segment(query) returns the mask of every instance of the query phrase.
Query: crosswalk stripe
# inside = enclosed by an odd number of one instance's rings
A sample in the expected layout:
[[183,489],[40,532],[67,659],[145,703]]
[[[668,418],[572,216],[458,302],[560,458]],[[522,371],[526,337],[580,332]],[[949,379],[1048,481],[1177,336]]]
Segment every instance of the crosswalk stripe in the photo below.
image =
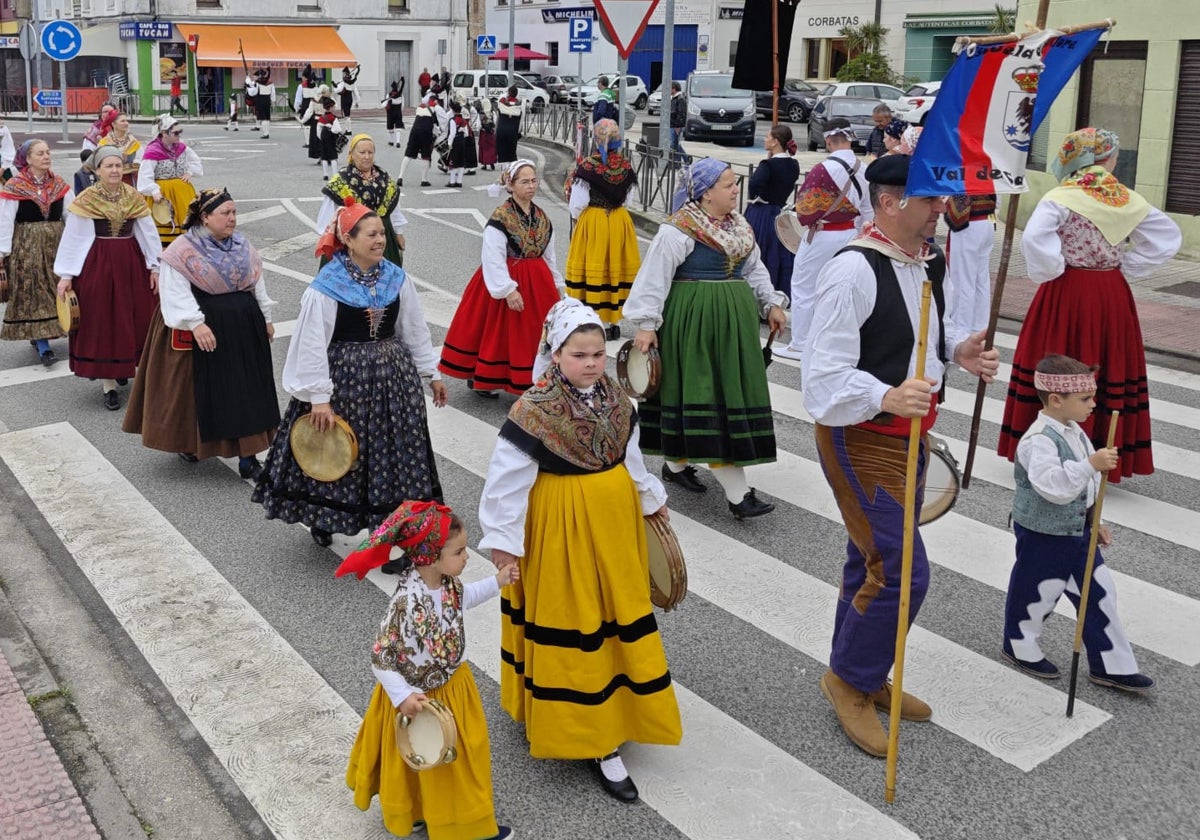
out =
[[[0,454],[118,621],[278,840],[349,837],[383,840],[388,837],[377,806],[365,813],[357,810],[344,782],[346,762],[360,722],[358,715],[154,506],[80,433],[65,422],[0,435]],[[130,561],[154,551],[153,563]]]
[[[935,708],[934,723],[1026,772],[1109,719],[1110,715],[1094,706],[1068,720],[1061,715],[1066,703],[1061,692],[915,625],[909,636],[910,644],[906,684]],[[826,664],[837,592],[836,588],[674,511],[671,519],[687,558],[690,587],[711,603],[747,621],[817,661]],[[485,477],[498,429],[450,406],[428,410],[431,437],[436,453],[481,477]],[[730,587],[728,569],[739,569],[739,585]],[[773,605],[796,606],[795,613],[777,614]]]

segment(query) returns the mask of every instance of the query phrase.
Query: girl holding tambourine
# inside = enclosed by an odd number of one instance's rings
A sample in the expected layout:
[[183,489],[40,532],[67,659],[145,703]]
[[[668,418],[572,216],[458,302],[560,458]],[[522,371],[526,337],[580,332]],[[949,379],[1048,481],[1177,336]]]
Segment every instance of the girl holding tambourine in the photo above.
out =
[[[485,715],[471,668],[463,667],[466,644],[463,612],[496,596],[502,587],[519,578],[518,568],[511,564],[495,575],[465,585],[459,578],[467,563],[467,538],[463,523],[447,506],[432,502],[406,501],[337,569],[336,576],[353,573],[360,577],[387,563],[392,546],[402,547],[404,568],[372,649],[372,669],[377,681],[350,756],[345,782],[355,793],[355,804],[364,812],[378,793],[385,827],[396,836],[408,836],[418,822],[424,822],[429,840],[504,840],[512,835],[511,829],[496,824],[492,793],[490,747]],[[454,757],[415,771],[402,760],[396,741],[397,714],[414,718],[432,701],[452,713],[456,736]]]

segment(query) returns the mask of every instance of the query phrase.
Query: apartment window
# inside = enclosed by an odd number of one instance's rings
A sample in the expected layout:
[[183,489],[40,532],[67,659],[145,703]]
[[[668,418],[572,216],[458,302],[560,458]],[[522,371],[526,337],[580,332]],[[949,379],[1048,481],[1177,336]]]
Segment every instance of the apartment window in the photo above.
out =
[[1148,45],[1146,41],[1109,42],[1105,49],[1096,51],[1084,61],[1079,72],[1080,83],[1076,127],[1098,125],[1116,132],[1121,141],[1118,162],[1114,173],[1121,183],[1131,188],[1136,187],[1142,110],[1144,95]]
[[818,79],[823,77],[820,71],[821,43],[821,39],[805,39],[805,78],[812,79]]
[[549,64],[554,67],[558,67],[559,49],[559,43],[555,41],[553,42],[546,42],[546,52],[550,57]]
[[[1200,115],[1200,89],[1196,86],[1200,78],[1200,41],[1182,41],[1176,97],[1174,130],[1171,142],[1165,206],[1167,211],[1192,215],[1200,213]],[[1123,149],[1125,137],[1121,137]]]
[[222,8],[221,0],[196,0],[196,5],[197,9],[218,9]]
[[388,10],[390,14],[403,13],[407,13],[409,10],[408,0],[388,0]]
[[736,40],[729,42],[729,60],[728,67],[735,67],[737,54],[738,43]]

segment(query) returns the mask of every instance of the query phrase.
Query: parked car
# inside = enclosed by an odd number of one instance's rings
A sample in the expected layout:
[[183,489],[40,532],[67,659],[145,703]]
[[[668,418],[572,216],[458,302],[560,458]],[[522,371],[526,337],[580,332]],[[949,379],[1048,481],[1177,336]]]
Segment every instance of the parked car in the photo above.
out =
[[[508,85],[507,72],[475,70],[457,72],[452,76],[451,85],[454,90],[464,90],[470,98],[481,98],[498,99],[504,95]],[[539,111],[549,103],[550,97],[546,90],[535,86],[520,74],[514,74],[513,83],[517,88],[518,99],[522,100],[531,111]]]
[[933,81],[913,85],[905,91],[903,96],[892,106],[896,115],[911,123],[924,126],[927,114],[933,105],[941,85],[941,81]]
[[872,82],[839,82],[829,84],[820,90],[819,97],[843,96],[880,99],[893,108],[900,98],[904,96],[904,92],[895,86]]
[[[645,84],[638,76],[630,75],[625,78],[627,103],[640,110],[645,108],[649,97]],[[584,82],[582,89],[583,104],[589,107],[595,104],[599,91],[598,83],[599,75]],[[605,73],[610,82],[610,88],[616,91],[618,82],[622,79],[618,73]],[[567,103],[576,104],[578,95],[575,87],[567,91]]]
[[[649,96],[647,103],[647,110],[648,114],[653,115],[659,114],[661,110],[662,92],[662,85],[660,84]],[[682,91],[685,86],[685,80],[676,80]]]
[[733,73],[712,71],[698,71],[690,74],[685,89],[687,97],[687,114],[683,136],[685,140],[702,140],[713,141],[734,140],[746,146],[753,145],[755,138],[756,107],[754,95],[751,91],[733,88]]
[[567,92],[574,89],[582,84],[582,79],[575,75],[550,75],[543,79],[543,86],[547,91],[550,97],[550,103],[562,103],[567,101]]
[[531,83],[535,87],[545,88],[543,76],[540,72],[527,71],[523,71],[519,74]]
[[[785,119],[790,122],[797,123],[806,121],[819,95],[818,87],[799,79],[787,79],[781,86],[779,93],[779,103],[778,108],[781,119]],[[769,119],[772,114],[772,90],[755,92],[755,97],[758,115]]]
[[816,151],[819,147],[824,148],[825,142],[823,134],[827,122],[834,118],[843,118],[848,120],[856,136],[852,146],[856,152],[865,152],[866,143],[874,127],[873,110],[882,100],[871,98],[834,96],[836,97],[821,97],[813,108],[808,121],[808,138],[807,147],[809,151]]

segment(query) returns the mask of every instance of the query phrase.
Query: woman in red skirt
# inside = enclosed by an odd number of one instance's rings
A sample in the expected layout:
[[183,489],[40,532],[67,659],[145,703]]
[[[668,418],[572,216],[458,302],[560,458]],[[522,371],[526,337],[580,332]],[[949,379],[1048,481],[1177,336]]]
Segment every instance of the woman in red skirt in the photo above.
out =
[[1115,483],[1122,477],[1153,472],[1150,417],[1144,348],[1135,302],[1126,278],[1142,278],[1177,252],[1182,242],[1178,226],[1112,175],[1118,159],[1118,137],[1104,129],[1085,128],[1068,135],[1051,169],[1061,184],[1046,194],[1032,213],[1023,234],[1022,248],[1031,281],[1039,285],[1022,327],[1015,352],[999,442],[998,453],[1013,461],[1020,437],[1032,425],[1041,407],[1032,380],[1037,361],[1051,354],[1062,354],[1098,367],[1096,410],[1082,426],[1098,449],[1105,445],[1110,413],[1120,411],[1116,441],[1121,460],[1109,477]]
[[512,196],[494,211],[484,230],[481,266],[468,283],[445,338],[439,370],[449,376],[467,380],[469,388],[481,396],[495,398],[501,390],[519,395],[532,385],[532,369],[547,312],[564,294],[565,280],[557,267],[552,224],[545,212],[532,202],[539,183],[534,162],[521,158],[507,167],[502,181]]

